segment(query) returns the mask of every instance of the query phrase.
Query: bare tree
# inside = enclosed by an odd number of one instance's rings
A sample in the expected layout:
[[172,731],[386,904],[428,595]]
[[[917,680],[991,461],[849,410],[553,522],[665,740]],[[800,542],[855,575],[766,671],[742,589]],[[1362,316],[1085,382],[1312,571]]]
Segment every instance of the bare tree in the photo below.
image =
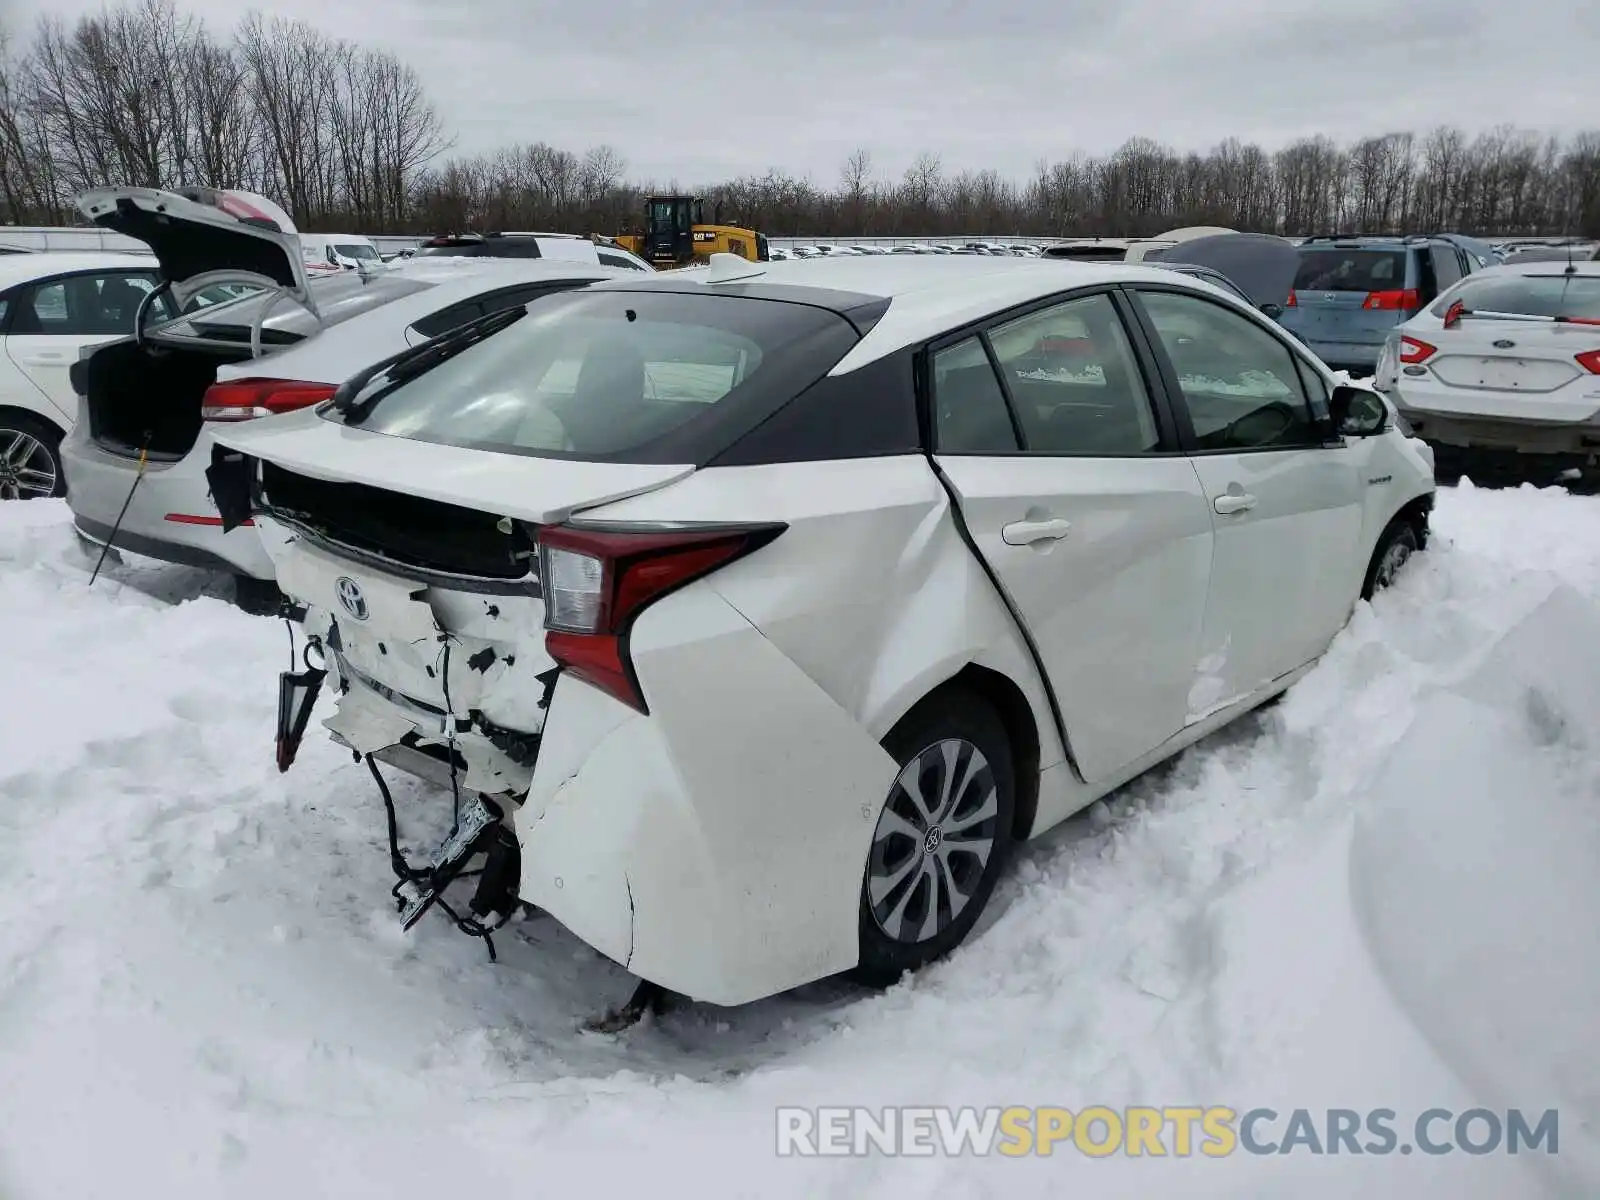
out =
[[[483,154],[445,159],[452,143],[415,69],[395,57],[330,38],[309,24],[251,13],[225,41],[169,0],[126,0],[74,23],[42,18],[21,46],[0,33],[0,219],[54,222],[71,219],[76,191],[115,182],[170,188],[185,183],[244,187],[271,195],[305,228],[357,228],[369,232],[531,227],[594,233],[635,227],[653,183],[628,179],[623,155],[610,145],[576,151],[538,140]],[[1206,152],[1181,152],[1146,138],[1132,138],[1110,155],[1040,159],[1031,177],[1020,182],[982,168],[949,171],[936,151],[921,152],[893,184],[877,182],[873,154],[861,147],[845,157],[831,190],[777,168],[692,189],[709,200],[714,217],[774,234],[959,236],[982,233],[1144,235],[1192,223],[1291,233],[1338,230],[1463,230],[1490,236],[1534,232],[1600,233],[1600,130],[1564,142],[1503,125],[1472,137],[1456,128],[1377,134],[1343,148],[1324,136],[1302,139],[1273,153],[1231,137]],[[661,190],[686,190],[672,179]]]

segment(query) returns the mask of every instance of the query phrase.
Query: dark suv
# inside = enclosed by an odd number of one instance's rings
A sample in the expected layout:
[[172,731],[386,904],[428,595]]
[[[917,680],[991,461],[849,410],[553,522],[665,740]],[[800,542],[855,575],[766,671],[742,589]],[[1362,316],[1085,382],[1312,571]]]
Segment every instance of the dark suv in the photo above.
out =
[[1300,266],[1280,321],[1331,367],[1369,376],[1374,370],[1388,333],[1433,301],[1440,292],[1480,267],[1476,259],[1452,240],[1439,236],[1361,236],[1323,235],[1307,238],[1299,247]]

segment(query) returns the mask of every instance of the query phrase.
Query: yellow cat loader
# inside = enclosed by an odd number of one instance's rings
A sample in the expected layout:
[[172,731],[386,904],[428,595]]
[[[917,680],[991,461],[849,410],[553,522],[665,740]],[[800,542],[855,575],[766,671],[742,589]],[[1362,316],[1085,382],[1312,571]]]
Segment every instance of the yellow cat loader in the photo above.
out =
[[751,261],[769,261],[768,239],[762,234],[742,227],[704,223],[703,198],[683,195],[649,197],[645,203],[644,230],[619,235],[612,239],[617,245],[647,260],[659,270],[679,268],[706,262],[713,253],[731,253]]

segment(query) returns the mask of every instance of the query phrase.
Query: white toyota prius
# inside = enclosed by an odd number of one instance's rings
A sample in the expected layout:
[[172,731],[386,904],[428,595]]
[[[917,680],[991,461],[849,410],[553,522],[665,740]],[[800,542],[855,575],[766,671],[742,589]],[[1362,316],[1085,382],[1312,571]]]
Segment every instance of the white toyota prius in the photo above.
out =
[[709,268],[597,284],[483,319],[355,377],[316,410],[224,430],[209,474],[225,520],[256,519],[285,593],[302,605],[308,669],[280,680],[279,765],[287,769],[321,686],[337,699],[325,726],[382,780],[381,762],[456,790],[453,835],[419,866],[394,855],[408,925],[480,863],[468,911],[441,904],[470,933],[494,928],[521,898],[650,984],[722,1005],[745,1002],[847,969],[881,983],[946,953],[971,932],[1013,847],[1285,689],[1321,656],[1357,604],[1425,543],[1434,490],[1431,454],[1372,389],[1344,385],[1275,323],[1213,285],[1157,268],[992,258],[851,258],[760,265],[718,255]]

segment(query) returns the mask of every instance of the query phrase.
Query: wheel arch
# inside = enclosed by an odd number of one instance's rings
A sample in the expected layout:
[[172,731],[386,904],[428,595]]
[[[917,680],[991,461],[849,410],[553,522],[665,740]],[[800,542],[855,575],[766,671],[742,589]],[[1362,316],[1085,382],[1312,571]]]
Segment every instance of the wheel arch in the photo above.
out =
[[910,704],[896,721],[884,740],[930,702],[954,694],[971,696],[992,708],[1004,727],[1011,746],[1016,790],[1012,833],[1016,841],[1026,840],[1031,833],[1038,807],[1040,788],[1041,743],[1036,715],[1022,688],[1010,677],[991,668],[970,662]]
[[0,403],[0,418],[13,415],[25,417],[45,425],[56,431],[59,438],[64,439],[68,432],[59,419],[52,415],[39,409],[13,404]]
[[1414,497],[1399,508],[1384,528],[1384,532],[1397,523],[1402,522],[1410,524],[1417,534],[1419,549],[1426,549],[1430,530],[1430,520],[1435,500],[1435,492],[1429,491]]

